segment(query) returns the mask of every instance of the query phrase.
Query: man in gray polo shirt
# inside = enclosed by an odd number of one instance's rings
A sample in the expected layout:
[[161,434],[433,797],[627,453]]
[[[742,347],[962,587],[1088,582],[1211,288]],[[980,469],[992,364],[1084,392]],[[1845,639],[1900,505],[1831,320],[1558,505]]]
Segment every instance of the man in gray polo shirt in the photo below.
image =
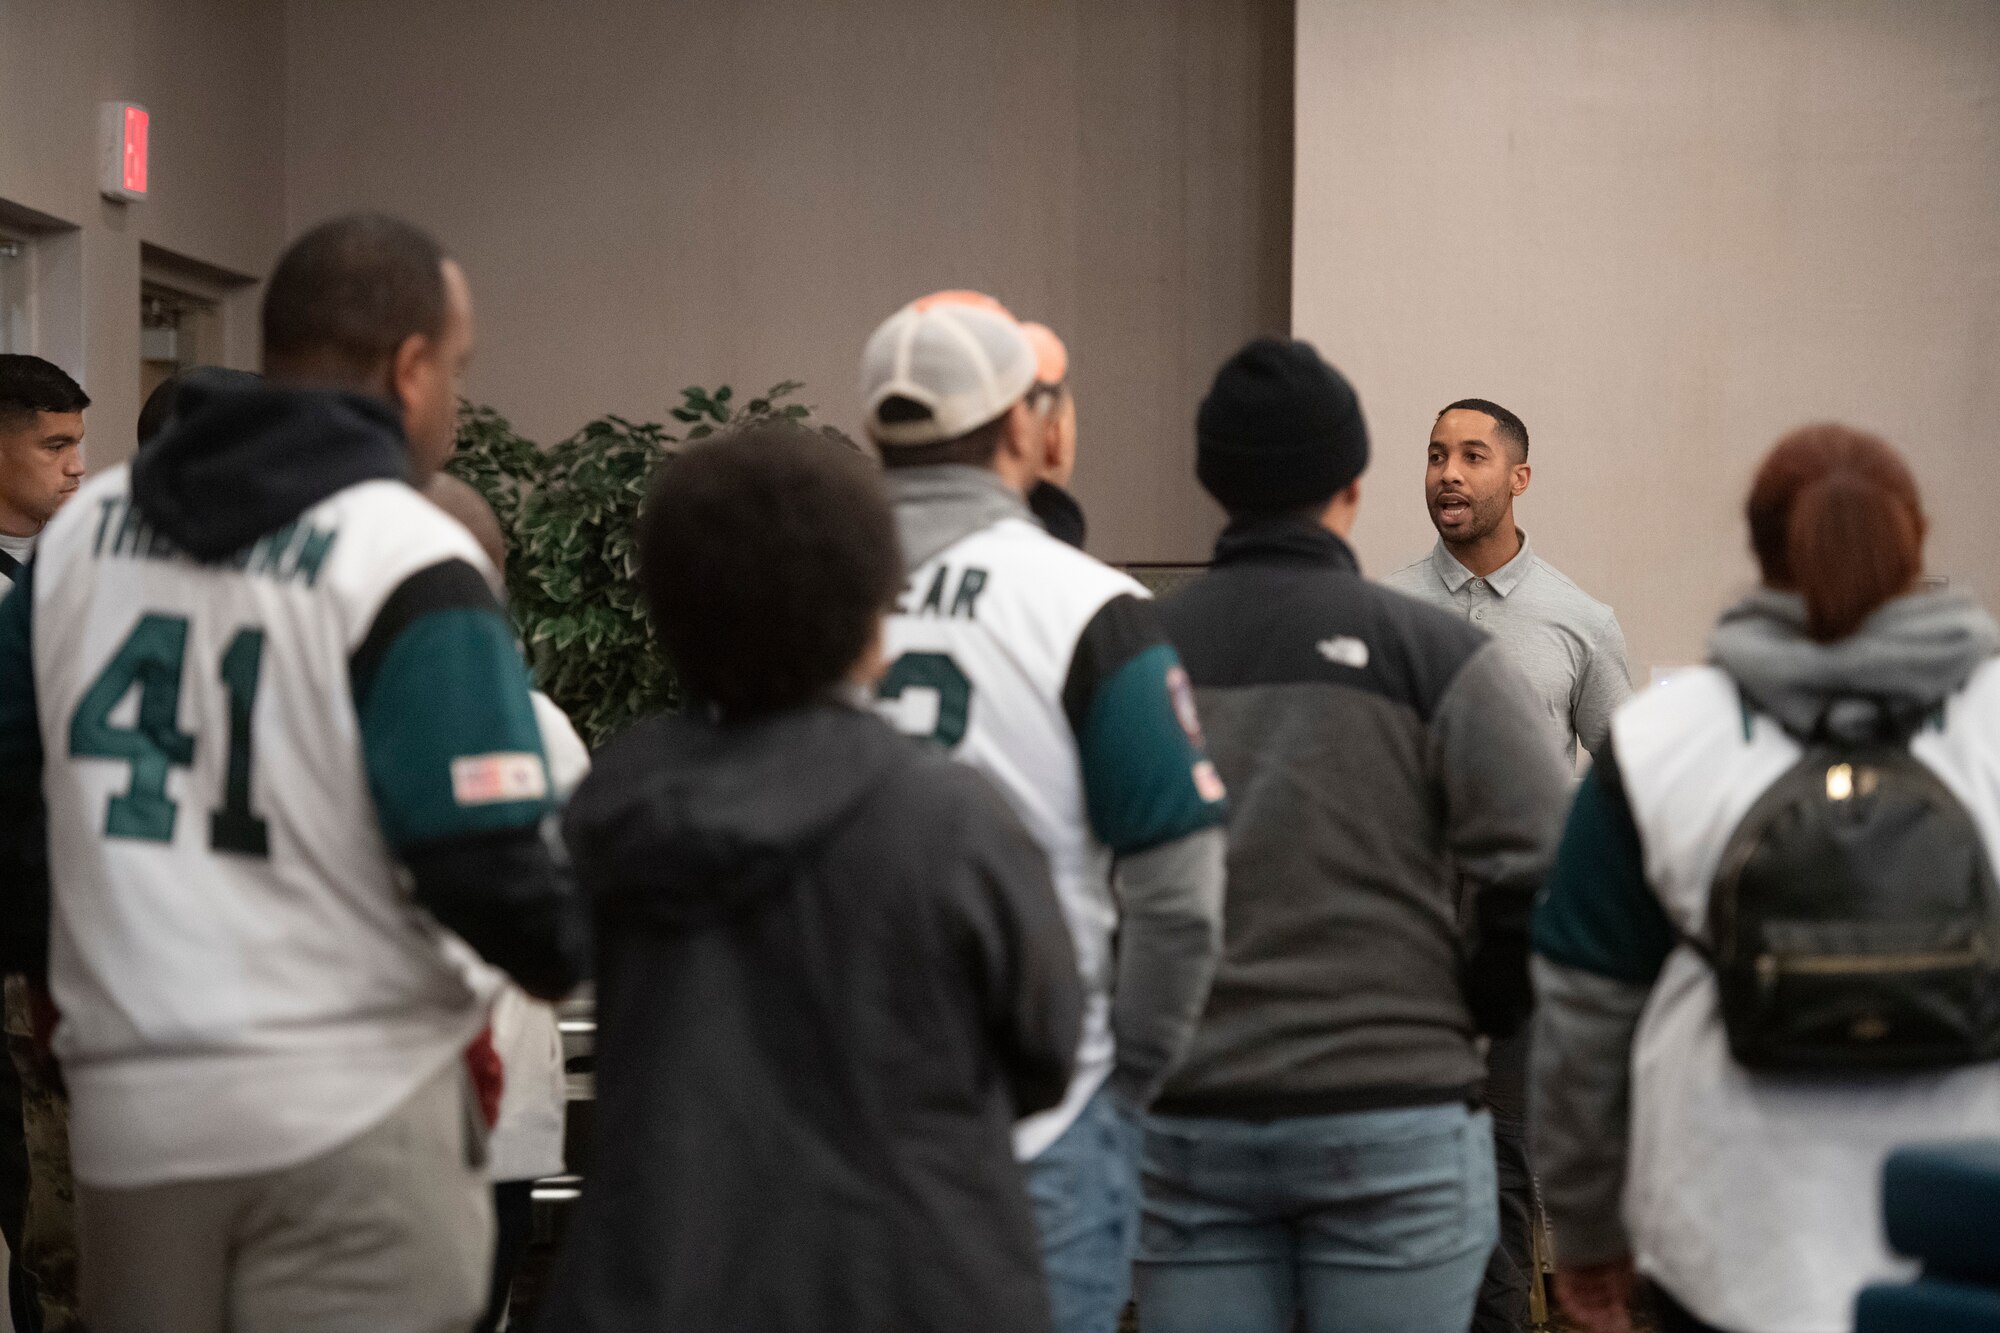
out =
[[1451,404],[1438,416],[1430,438],[1425,498],[1440,540],[1430,555],[1387,576],[1386,586],[1457,613],[1497,637],[1529,678],[1547,713],[1552,730],[1573,760],[1578,744],[1595,755],[1608,736],[1611,714],[1631,693],[1624,639],[1614,613],[1537,555],[1514,519],[1513,500],[1527,491],[1531,476],[1527,430],[1516,415],[1491,401],[1468,399]]
[[[1624,638],[1613,612],[1535,554],[1513,516],[1514,499],[1527,491],[1531,477],[1528,430],[1514,412],[1484,399],[1465,399],[1445,407],[1435,422],[1429,442],[1425,498],[1440,541],[1429,555],[1385,578],[1386,586],[1461,616],[1494,636],[1528,678],[1552,735],[1573,763],[1579,743],[1594,756],[1607,744],[1612,713],[1631,693]],[[1527,1157],[1525,1113],[1526,1033],[1492,1046],[1486,1097],[1494,1117],[1501,1200],[1501,1235],[1475,1315],[1473,1333],[1508,1333],[1529,1328],[1529,1298],[1533,1282],[1532,1185]]]

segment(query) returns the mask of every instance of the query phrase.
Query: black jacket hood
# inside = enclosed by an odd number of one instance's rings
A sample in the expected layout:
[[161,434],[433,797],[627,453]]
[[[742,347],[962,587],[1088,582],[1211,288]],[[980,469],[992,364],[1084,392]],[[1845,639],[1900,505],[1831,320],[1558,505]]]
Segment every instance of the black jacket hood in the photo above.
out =
[[726,725],[694,713],[651,719],[608,745],[571,801],[565,822],[566,838],[585,880],[598,886],[603,906],[639,913],[665,923],[695,925],[733,914],[790,884],[824,839],[890,774],[911,743],[870,712],[831,702],[763,719]]
[[298,517],[305,510],[341,490],[367,480],[408,478],[408,453],[398,414],[388,401],[358,393],[297,388],[196,375],[176,394],[173,415],[156,439],[144,446],[132,466],[132,499],[143,516],[185,552],[199,560],[219,560]]

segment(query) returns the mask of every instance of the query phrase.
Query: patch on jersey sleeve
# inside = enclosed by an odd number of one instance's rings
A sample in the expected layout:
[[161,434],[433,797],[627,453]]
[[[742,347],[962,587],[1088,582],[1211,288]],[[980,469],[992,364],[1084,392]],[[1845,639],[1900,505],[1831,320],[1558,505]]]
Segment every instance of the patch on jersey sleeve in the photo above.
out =
[[1078,741],[1089,819],[1098,838],[1120,854],[1137,853],[1218,823],[1224,818],[1225,783],[1206,754],[1192,681],[1165,637],[1152,602],[1123,594],[1105,603],[1080,634],[1063,691],[1063,705]]
[[[1205,747],[1191,681],[1184,667],[1177,663],[1167,673],[1165,682],[1173,707],[1176,718],[1191,742],[1198,747]],[[1208,765],[1209,771],[1213,772],[1213,765]]]
[[468,807],[507,802],[544,799],[549,791],[541,756],[523,751],[459,757],[450,763],[450,772],[454,799],[459,806]]
[[1205,801],[1220,802],[1227,798],[1226,786],[1213,762],[1207,759],[1202,759],[1192,768],[1192,774],[1197,791]]

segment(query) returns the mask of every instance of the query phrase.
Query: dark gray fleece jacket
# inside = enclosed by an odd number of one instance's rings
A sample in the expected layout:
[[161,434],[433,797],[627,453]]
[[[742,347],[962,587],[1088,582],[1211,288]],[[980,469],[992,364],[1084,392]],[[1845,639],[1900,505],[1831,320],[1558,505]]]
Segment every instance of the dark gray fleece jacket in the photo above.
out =
[[1484,1075],[1475,1034],[1511,1032],[1527,1013],[1526,929],[1532,898],[1555,849],[1569,778],[1541,723],[1527,682],[1486,634],[1415,600],[1364,581],[1345,542],[1305,520],[1260,519],[1237,521],[1219,539],[1215,569],[1161,604],[1162,621],[1194,683],[1210,754],[1232,792],[1224,955],[1191,1052],[1155,1108],[1162,1113],[1261,1119],[1473,1098]]

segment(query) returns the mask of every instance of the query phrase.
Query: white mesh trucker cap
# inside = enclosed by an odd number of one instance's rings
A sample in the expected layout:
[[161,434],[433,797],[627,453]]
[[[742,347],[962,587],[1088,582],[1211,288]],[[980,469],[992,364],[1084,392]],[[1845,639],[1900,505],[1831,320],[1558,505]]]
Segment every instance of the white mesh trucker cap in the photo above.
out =
[[[904,307],[882,324],[869,339],[862,358],[861,383],[867,433],[882,447],[916,446],[954,439],[998,418],[1026,395],[1036,380],[1036,355],[1028,337],[1003,307],[927,298]],[[908,400],[893,407],[885,421],[882,406],[893,399]]]

